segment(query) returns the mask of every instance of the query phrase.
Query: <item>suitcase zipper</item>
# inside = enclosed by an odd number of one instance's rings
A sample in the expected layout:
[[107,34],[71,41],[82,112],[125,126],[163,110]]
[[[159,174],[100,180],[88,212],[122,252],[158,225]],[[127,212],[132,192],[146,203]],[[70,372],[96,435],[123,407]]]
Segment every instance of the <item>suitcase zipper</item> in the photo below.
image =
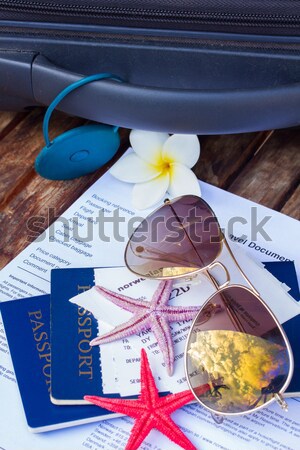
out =
[[95,5],[64,5],[57,3],[37,2],[22,0],[0,0],[0,7],[5,10],[17,13],[25,13],[59,16],[74,18],[79,18],[90,17],[108,20],[113,19],[122,20],[129,23],[133,20],[137,20],[143,23],[147,21],[165,23],[188,23],[211,25],[212,27],[221,26],[238,26],[239,28],[243,26],[276,27],[298,27],[300,24],[300,17],[297,15],[242,13],[210,12],[201,12],[178,10],[157,9],[114,7]]

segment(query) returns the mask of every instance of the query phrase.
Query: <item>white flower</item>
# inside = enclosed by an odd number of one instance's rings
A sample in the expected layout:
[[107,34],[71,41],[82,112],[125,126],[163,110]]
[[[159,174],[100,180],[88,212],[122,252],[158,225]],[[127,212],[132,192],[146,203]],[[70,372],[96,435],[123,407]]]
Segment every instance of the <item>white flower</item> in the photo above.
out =
[[124,156],[111,168],[110,173],[119,180],[126,182],[135,183],[132,193],[132,200],[133,206],[137,209],[147,209],[162,200],[167,191],[171,197],[175,197],[187,194],[191,194],[200,195],[200,189],[198,181],[195,174],[189,169],[194,166],[198,159],[200,154],[200,145],[196,135],[187,135],[175,134],[171,136],[165,133],[150,132],[137,130],[132,130],[130,134],[130,142],[134,152]]

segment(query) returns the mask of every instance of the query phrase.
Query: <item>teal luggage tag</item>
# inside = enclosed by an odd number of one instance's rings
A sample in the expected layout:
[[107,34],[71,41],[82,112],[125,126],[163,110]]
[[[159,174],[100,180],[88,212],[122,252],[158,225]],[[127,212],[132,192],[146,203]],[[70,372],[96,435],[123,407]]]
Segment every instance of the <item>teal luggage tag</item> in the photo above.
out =
[[109,78],[118,81],[123,81],[119,78],[109,73],[101,73],[83,78],[73,83],[60,92],[50,105],[46,111],[43,123],[43,133],[46,145],[37,157],[35,163],[35,170],[43,177],[52,180],[64,180],[76,178],[94,171],[110,160],[115,154],[119,148],[120,142],[118,127],[101,124],[90,124],[81,126],[68,131],[58,136],[52,141],[50,141],[48,131],[50,118],[53,111],[61,100],[66,97],[69,93],[82,86],[91,82]]

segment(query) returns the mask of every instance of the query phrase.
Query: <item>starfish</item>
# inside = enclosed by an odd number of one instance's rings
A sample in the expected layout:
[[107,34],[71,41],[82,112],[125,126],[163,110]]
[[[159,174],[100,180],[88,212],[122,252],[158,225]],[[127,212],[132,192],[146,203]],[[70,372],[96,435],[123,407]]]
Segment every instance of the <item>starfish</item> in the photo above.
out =
[[[95,396],[84,396],[84,399],[98,406],[114,412],[124,414],[130,416],[136,420],[127,443],[125,450],[136,450],[148,435],[153,428],[155,428],[164,434],[171,440],[186,450],[197,450],[171,418],[170,414],[184,405],[194,400],[194,396],[192,392],[188,390],[175,394],[159,397],[158,392],[149,364],[146,352],[143,348],[141,354],[141,391],[138,400],[111,399]],[[205,392],[209,390],[210,386],[206,384],[197,389],[197,394],[201,395]]]
[[193,319],[199,310],[199,307],[193,306],[169,306],[168,303],[172,289],[172,280],[160,282],[150,302],[136,299],[111,291],[103,287],[97,286],[95,287],[98,292],[118,306],[134,314],[128,321],[115,327],[112,331],[97,337],[90,342],[91,346],[103,344],[124,338],[150,328],[153,332],[157,340],[160,349],[169,375],[173,375],[174,363],[174,351],[169,322],[188,320]]

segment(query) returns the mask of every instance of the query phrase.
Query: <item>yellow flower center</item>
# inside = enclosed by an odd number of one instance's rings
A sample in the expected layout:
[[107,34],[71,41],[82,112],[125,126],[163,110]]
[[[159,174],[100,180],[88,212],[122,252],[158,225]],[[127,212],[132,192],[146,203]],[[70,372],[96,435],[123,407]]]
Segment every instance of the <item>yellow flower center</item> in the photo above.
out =
[[169,171],[171,167],[171,163],[166,161],[163,161],[161,165],[161,168],[163,172],[168,171]]

